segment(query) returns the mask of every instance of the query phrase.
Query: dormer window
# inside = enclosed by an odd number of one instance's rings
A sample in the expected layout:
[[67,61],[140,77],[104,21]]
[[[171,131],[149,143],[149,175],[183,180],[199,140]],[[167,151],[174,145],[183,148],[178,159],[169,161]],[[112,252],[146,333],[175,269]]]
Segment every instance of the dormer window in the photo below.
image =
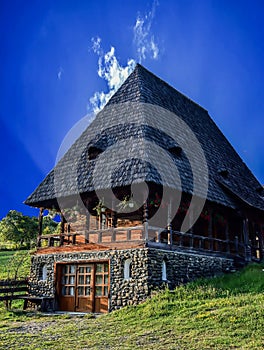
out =
[[178,146],[174,146],[170,148],[169,147],[169,152],[173,155],[178,157],[179,156],[181,155],[182,149],[182,148]]
[[259,195],[264,196],[264,187],[263,186],[259,186],[261,187],[256,188],[256,191]]
[[223,178],[227,178],[229,173],[227,169],[226,168],[222,168],[218,170],[219,176],[220,174]]
[[99,154],[103,152],[100,148],[94,146],[90,146],[92,147],[89,147],[88,152],[88,158],[89,160],[93,160],[96,159]]

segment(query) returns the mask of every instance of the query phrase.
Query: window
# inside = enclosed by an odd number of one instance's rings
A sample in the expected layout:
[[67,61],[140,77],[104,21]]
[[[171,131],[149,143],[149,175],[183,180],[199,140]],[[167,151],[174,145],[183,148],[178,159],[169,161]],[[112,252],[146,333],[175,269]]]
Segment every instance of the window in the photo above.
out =
[[131,259],[127,259],[126,261],[125,259],[124,268],[124,279],[127,280],[131,279]]
[[94,146],[90,146],[92,147],[89,147],[88,152],[88,158],[89,160],[93,160],[96,159],[99,154],[103,152],[100,148]]
[[43,281],[46,281],[47,279],[47,266],[46,264],[42,264],[40,267],[39,274],[39,279]]
[[165,260],[163,260],[162,263],[162,281],[167,281],[167,268],[166,264],[167,265]]
[[174,146],[169,148],[169,152],[174,156],[178,157],[180,156],[182,152],[182,148],[178,146]]

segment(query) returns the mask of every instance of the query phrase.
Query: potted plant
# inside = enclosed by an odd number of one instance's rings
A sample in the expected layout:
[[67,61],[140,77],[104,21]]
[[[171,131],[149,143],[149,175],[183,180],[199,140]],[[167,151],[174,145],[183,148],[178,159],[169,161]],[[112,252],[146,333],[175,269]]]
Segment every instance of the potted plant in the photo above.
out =
[[117,205],[118,210],[121,212],[126,211],[127,207],[128,208],[132,209],[137,206],[137,204],[133,198],[128,196],[125,196],[121,202]]
[[104,200],[99,200],[98,204],[92,209],[95,210],[97,212],[97,216],[100,216],[101,214],[101,213],[105,212],[106,208],[105,203],[104,205]]

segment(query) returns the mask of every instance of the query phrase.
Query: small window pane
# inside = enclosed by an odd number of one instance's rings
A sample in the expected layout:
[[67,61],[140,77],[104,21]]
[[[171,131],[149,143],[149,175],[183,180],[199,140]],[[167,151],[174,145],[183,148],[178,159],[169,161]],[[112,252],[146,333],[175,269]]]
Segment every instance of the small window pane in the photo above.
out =
[[102,288],[103,287],[98,287],[97,285],[96,290],[96,296],[102,296],[102,291],[103,293]]
[[66,293],[67,291],[65,285],[62,289],[62,294],[63,296],[68,295]]
[[84,267],[80,267],[79,269],[79,273],[84,273]]
[[74,285],[75,283],[75,276],[70,276],[69,284]]
[[108,287],[104,287],[104,296],[107,296],[108,294]]
[[96,271],[96,272],[100,272],[98,273],[103,272],[103,264],[97,264]]
[[89,287],[85,287],[85,294],[86,296],[90,296],[91,292],[91,288]]
[[104,264],[104,272],[108,272],[108,264]]
[[86,284],[90,284],[91,282],[91,277],[92,276],[88,275],[86,277]]
[[108,284],[108,275],[104,275],[104,284]]
[[84,293],[84,287],[78,287],[78,295],[83,295]]
[[96,284],[100,284],[98,285],[103,284],[103,276],[101,275],[97,275],[96,278]]
[[69,295],[74,296],[74,287],[69,287]]
[[75,273],[75,265],[70,265],[70,273]]
[[86,273],[91,273],[91,266],[87,266],[86,269]]
[[83,275],[79,275],[79,284],[84,284],[84,276]]

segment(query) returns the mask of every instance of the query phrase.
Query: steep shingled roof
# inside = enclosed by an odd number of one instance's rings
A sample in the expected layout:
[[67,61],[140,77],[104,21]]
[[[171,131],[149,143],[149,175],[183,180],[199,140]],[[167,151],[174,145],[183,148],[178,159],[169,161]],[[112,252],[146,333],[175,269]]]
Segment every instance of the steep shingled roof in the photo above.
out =
[[[138,64],[135,69],[106,105],[62,159],[37,188],[27,199],[25,203],[32,206],[40,206],[47,201],[52,201],[59,197],[69,196],[92,191],[98,189],[111,188],[128,185],[134,182],[147,181],[182,190],[187,193],[193,193],[193,174],[190,168],[190,163],[183,149],[179,157],[168,150],[180,146],[185,142],[186,135],[182,132],[177,134],[177,122],[172,113],[181,118],[189,127],[197,138],[204,152],[209,172],[209,179],[207,199],[220,204],[231,207],[236,207],[232,193],[251,206],[264,210],[264,198],[261,193],[256,190],[261,186],[254,176],[212,120],[207,111]],[[98,164],[97,160],[88,160],[88,152],[91,147],[100,150],[102,161]],[[160,176],[159,169],[153,165],[153,159],[157,158],[157,151],[152,145],[157,145],[160,149],[160,159],[164,175]],[[176,178],[171,169],[171,161],[176,166],[179,172],[181,184]],[[193,156],[199,168],[199,160],[193,149]],[[110,151],[117,142],[119,143],[118,151]],[[171,137],[170,129],[175,129],[176,137]],[[171,112],[163,115],[158,107]],[[163,152],[169,153],[169,160],[164,159]],[[106,176],[111,172],[111,178]]]

